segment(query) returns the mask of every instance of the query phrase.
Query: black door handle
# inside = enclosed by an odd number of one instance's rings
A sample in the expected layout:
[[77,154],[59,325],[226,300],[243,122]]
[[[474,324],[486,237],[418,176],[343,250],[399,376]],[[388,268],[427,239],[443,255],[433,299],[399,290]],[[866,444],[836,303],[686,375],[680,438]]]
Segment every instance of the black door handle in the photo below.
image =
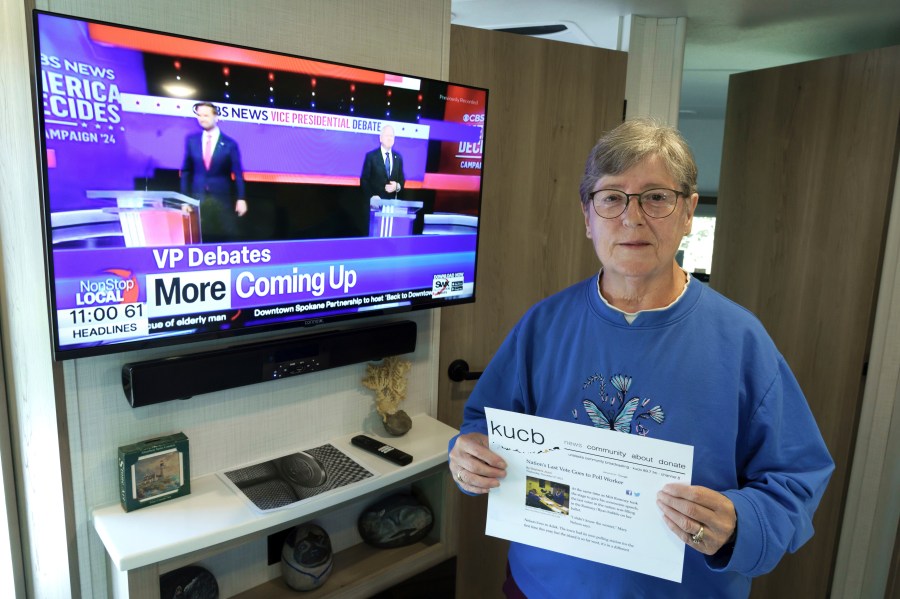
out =
[[482,374],[482,372],[471,372],[468,364],[465,360],[457,359],[450,363],[448,370],[448,376],[452,381],[459,382],[466,380],[477,380]]

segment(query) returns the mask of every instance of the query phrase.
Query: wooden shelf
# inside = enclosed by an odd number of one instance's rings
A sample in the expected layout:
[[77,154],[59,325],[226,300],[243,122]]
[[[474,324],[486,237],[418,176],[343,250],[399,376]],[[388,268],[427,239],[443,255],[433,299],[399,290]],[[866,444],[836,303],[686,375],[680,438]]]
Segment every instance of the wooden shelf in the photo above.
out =
[[[321,599],[339,597],[343,599],[354,597],[367,597],[427,568],[438,564],[452,555],[447,555],[446,547],[440,542],[420,542],[394,549],[380,549],[360,544],[335,554],[333,572],[322,587],[301,593],[304,598]],[[234,596],[237,599],[296,599],[299,592],[289,587],[282,579],[276,579]]]
[[[118,597],[158,597],[158,575],[185,562],[203,559],[358,501],[366,500],[388,490],[415,482],[430,489],[436,523],[430,537],[419,543],[403,548],[383,550],[360,544],[336,553],[334,571],[322,589],[305,593],[304,597],[365,597],[455,555],[455,535],[450,527],[448,514],[455,509],[456,491],[446,472],[447,444],[457,431],[426,415],[416,415],[410,433],[402,437],[379,437],[387,443],[412,455],[413,463],[401,467],[352,446],[350,440],[355,433],[329,442],[372,471],[374,476],[302,501],[289,508],[263,513],[255,511],[247,500],[234,492],[215,474],[192,479],[191,495],[128,513],[117,504],[93,511],[93,524],[107,551],[112,569],[114,594]],[[243,597],[278,597],[276,589],[281,588],[295,597],[297,593],[276,579],[236,596]]]

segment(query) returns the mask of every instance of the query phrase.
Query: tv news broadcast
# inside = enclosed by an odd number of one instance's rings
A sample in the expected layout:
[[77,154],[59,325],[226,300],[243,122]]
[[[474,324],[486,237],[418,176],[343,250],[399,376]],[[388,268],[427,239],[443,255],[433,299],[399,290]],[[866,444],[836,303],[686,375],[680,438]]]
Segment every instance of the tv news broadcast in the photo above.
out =
[[485,89],[35,11],[35,56],[47,261],[56,359],[63,359],[474,301],[482,189],[483,147],[488,93]]

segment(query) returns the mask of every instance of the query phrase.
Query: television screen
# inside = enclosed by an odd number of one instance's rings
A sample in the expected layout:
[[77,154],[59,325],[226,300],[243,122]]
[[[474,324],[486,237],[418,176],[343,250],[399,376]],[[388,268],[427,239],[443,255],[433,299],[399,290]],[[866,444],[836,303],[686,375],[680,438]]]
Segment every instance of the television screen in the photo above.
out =
[[43,208],[55,357],[62,359],[410,310],[440,307],[473,301],[482,183],[482,152],[488,92],[484,89],[35,11],[35,57],[43,188]]

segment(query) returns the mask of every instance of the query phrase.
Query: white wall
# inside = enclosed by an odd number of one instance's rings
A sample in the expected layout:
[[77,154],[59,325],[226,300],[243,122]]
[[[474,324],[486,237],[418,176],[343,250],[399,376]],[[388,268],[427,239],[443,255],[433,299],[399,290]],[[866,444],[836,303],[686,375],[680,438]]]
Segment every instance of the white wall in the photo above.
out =
[[[0,172],[0,292],[0,329],[4,330],[2,340],[20,529],[23,535],[22,546],[26,567],[40,574],[26,580],[28,596],[52,599],[71,596],[70,568],[74,545],[65,542],[73,533],[71,513],[63,499],[70,488],[62,456],[66,453],[64,423],[61,430],[58,409],[63,394],[57,392],[51,355],[42,248],[30,78],[29,49],[25,25],[30,1],[0,2]],[[54,540],[45,544],[38,539]]]
[[[3,136],[0,146],[0,203],[2,322],[10,406],[30,596],[45,598],[72,596],[104,597],[107,592],[105,551],[89,523],[92,508],[116,502],[116,450],[119,445],[168,432],[183,431],[190,437],[193,475],[197,476],[292,449],[298,449],[374,425],[371,396],[359,383],[366,366],[362,364],[139,409],[127,406],[120,384],[120,364],[186,351],[172,348],[76,360],[55,366],[51,359],[43,261],[26,29],[30,14],[29,1],[3,2],[0,101]],[[131,0],[41,0],[36,7],[63,13],[428,77],[446,78],[448,70],[450,0],[371,0],[367,2],[335,2],[327,0],[165,0],[150,2]],[[438,314],[418,313],[413,317],[420,330],[406,407],[411,414],[436,411]],[[222,342],[189,348],[218,347]]]
[[678,128],[693,151],[698,168],[698,188],[700,195],[717,197],[718,191],[725,123],[724,119],[698,119],[683,115],[679,119]]

